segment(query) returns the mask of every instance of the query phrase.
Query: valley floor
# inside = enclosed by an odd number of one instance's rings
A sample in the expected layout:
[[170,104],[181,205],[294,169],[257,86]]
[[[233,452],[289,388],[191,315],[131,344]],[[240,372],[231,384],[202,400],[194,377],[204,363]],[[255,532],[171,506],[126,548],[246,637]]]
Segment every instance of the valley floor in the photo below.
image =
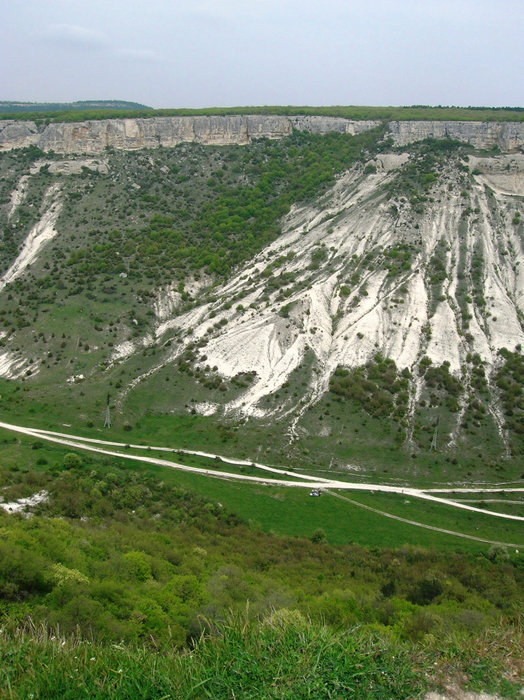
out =
[[[338,491],[351,491],[375,493],[398,494],[408,497],[430,501],[463,510],[509,520],[524,522],[524,517],[506,512],[500,512],[478,507],[463,499],[455,499],[434,494],[466,494],[475,495],[503,493],[524,494],[524,487],[509,486],[505,484],[487,484],[482,487],[465,487],[461,485],[426,489],[414,488],[407,485],[398,485],[341,481],[310,475],[306,475],[240,459],[234,459],[211,453],[192,450],[176,450],[172,448],[144,445],[125,444],[46,430],[25,427],[0,421],[0,428],[77,449],[198,474],[209,477],[255,483],[267,486],[312,489],[312,494],[321,490],[328,494],[383,516],[411,525],[488,544],[514,548],[524,548],[524,544],[488,539],[401,517],[358,502],[341,495]],[[263,472],[270,472],[272,478],[198,467],[142,454],[133,454],[131,451],[152,451],[194,455],[242,467],[250,467]]]

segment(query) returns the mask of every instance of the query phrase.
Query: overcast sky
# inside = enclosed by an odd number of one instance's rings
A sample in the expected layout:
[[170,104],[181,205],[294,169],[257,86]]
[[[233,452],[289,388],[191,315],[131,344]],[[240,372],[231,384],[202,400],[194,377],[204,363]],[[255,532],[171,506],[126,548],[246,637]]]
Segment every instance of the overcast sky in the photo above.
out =
[[524,106],[524,0],[148,0],[3,0],[0,4],[0,99],[32,101],[69,101],[87,99],[125,99],[159,107],[190,107],[279,104],[308,105],[409,105],[413,104],[450,105]]

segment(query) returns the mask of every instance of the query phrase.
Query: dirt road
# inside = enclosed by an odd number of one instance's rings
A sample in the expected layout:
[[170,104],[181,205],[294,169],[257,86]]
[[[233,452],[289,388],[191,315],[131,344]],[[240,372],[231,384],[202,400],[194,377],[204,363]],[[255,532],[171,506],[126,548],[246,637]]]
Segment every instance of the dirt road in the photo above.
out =
[[[28,436],[74,448],[138,462],[142,462],[217,478],[256,483],[273,486],[332,489],[355,491],[381,492],[401,494],[499,518],[524,521],[524,517],[492,511],[434,495],[428,490],[383,484],[367,484],[334,480],[320,477],[306,476],[254,462],[223,457],[212,453],[186,450],[178,450],[162,447],[135,445],[106,441],[40,429],[29,428],[0,421],[0,428],[23,434]],[[154,450],[168,452],[182,452],[212,459],[220,459],[224,462],[235,465],[250,466],[289,478],[285,479],[267,478],[190,466],[155,457],[130,454],[128,449],[141,450]],[[478,493],[499,491],[524,492],[524,488],[495,489],[491,485],[484,489],[478,488],[469,489],[461,488],[439,489],[439,493],[456,491],[462,493]],[[119,448],[124,451],[117,451],[108,447]]]

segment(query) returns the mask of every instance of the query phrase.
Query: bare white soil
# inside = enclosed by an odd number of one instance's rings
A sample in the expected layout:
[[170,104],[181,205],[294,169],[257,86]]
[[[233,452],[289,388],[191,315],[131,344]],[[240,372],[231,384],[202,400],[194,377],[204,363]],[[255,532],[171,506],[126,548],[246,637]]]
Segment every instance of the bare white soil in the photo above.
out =
[[[338,365],[352,367],[364,364],[378,352],[393,359],[399,368],[413,368],[424,354],[438,365],[447,360],[453,373],[460,374],[467,354],[475,351],[492,367],[496,362],[499,348],[524,345],[521,317],[524,312],[524,258],[521,239],[511,221],[516,207],[514,194],[486,191],[487,175],[479,172],[478,160],[472,163],[477,184],[465,200],[458,185],[450,192],[447,181],[435,192],[424,216],[414,218],[408,203],[396,202],[400,213],[394,216],[382,189],[406,160],[406,154],[389,154],[374,161],[378,172],[364,175],[360,166],[344,174],[318,205],[295,206],[284,222],[284,233],[236,274],[226,285],[213,291],[218,301],[177,314],[179,300],[173,289],[160,290],[154,309],[160,321],[155,335],[158,343],[176,328],[183,339],[171,356],[173,360],[187,344],[205,338],[205,362],[227,378],[243,372],[256,372],[256,379],[239,399],[227,405],[226,410],[260,417],[267,412],[260,401],[283,386],[311,353],[316,368],[307,391],[311,404],[327,389],[330,376]],[[379,256],[397,243],[417,244],[409,269],[391,277],[382,263],[361,265],[362,257],[369,253]],[[444,245],[447,278],[442,285],[442,299],[432,300],[428,266],[439,244]],[[482,260],[482,279],[486,308],[477,305],[470,271],[474,256],[480,252]],[[289,276],[285,297],[268,285],[267,265],[281,258],[271,271],[273,279],[286,272]],[[506,160],[484,158],[481,165],[492,180],[507,166]],[[519,186],[524,159],[514,157],[513,189]],[[471,316],[466,340],[462,328],[461,301]],[[468,218],[465,232],[459,235],[464,209],[468,205],[478,213]],[[313,270],[312,256],[322,248],[325,259]],[[466,293],[459,272],[459,261],[466,270]],[[215,408],[207,403],[196,408],[207,415]],[[500,213],[498,221],[492,212],[493,198]],[[131,349],[127,345],[116,350],[115,357]],[[358,281],[351,274],[358,269]]]
[[15,213],[17,209],[23,201],[27,192],[27,187],[29,176],[27,175],[23,175],[18,182],[16,187],[11,194],[9,211],[8,212],[8,221],[12,218]]
[[26,512],[31,508],[43,502],[47,501],[49,495],[47,491],[41,491],[29,497],[17,499],[16,501],[8,502],[0,502],[0,508],[10,513]]
[[59,198],[60,189],[60,185],[56,184],[50,187],[46,194],[43,205],[43,213],[40,219],[37,223],[31,230],[25,240],[18,256],[6,272],[0,279],[0,291],[9,283],[13,281],[23,273],[27,267],[35,261],[42,247],[52,240],[57,233],[55,226],[58,216],[61,210],[62,204]]
[[424,700],[503,700],[502,696],[488,694],[483,692],[479,693],[469,691],[465,691],[455,686],[451,686],[443,693],[433,691],[428,693],[424,696]]

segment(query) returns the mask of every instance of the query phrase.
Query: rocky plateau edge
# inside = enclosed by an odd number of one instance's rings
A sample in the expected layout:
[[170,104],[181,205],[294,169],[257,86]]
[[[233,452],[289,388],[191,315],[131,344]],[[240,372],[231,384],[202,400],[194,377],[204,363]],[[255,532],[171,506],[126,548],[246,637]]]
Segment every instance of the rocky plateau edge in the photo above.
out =
[[[193,142],[208,145],[244,145],[258,138],[278,139],[289,135],[294,129],[314,133],[334,132],[356,134],[373,129],[381,124],[377,120],[360,121],[324,116],[236,115],[229,116],[161,117],[96,120],[82,122],[39,124],[33,121],[4,120],[0,122],[0,151],[35,146],[42,150],[65,154],[81,153],[90,154],[102,153],[107,147],[123,150],[176,146],[181,143]],[[467,143],[479,149],[490,150],[497,147],[504,151],[516,150],[524,146],[524,122],[426,121],[392,121],[387,126],[388,132],[396,145],[401,146],[428,138],[449,138]]]

